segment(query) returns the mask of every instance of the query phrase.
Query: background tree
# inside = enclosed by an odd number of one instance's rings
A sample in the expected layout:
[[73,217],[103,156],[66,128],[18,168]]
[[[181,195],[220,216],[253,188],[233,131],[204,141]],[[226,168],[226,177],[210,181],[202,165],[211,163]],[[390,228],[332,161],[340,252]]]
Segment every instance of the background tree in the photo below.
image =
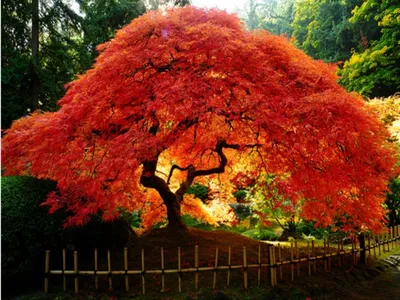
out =
[[337,1],[325,0],[312,1],[306,0],[300,0],[296,2],[296,11],[293,23],[294,30],[293,35],[296,45],[308,54],[317,59],[321,59],[328,62],[334,62],[346,60],[350,57],[350,50],[358,45],[360,38],[360,31],[350,23],[348,19],[350,18],[352,9],[358,4],[362,3],[362,0]]
[[70,84],[67,93],[60,101],[59,112],[38,114],[16,121],[3,140],[3,165],[6,174],[26,174],[58,180],[59,194],[52,193],[46,202],[52,212],[65,205],[74,213],[67,224],[83,224],[94,214],[101,210],[106,221],[118,216],[118,207],[142,211],[148,222],[155,222],[166,211],[170,228],[182,228],[181,209],[184,195],[190,185],[200,178],[224,173],[227,167],[235,165],[245,156],[249,167],[286,177],[279,191],[294,202],[303,199],[302,216],[325,226],[339,220],[345,230],[366,228],[379,229],[384,212],[381,206],[385,198],[386,184],[395,161],[394,151],[386,141],[387,131],[360,99],[346,93],[337,83],[331,67],[319,61],[314,61],[283,38],[260,32],[249,34],[235,16],[216,10],[208,11],[191,7],[147,13],[119,31],[114,39],[98,48],[101,52],[92,70]]
[[343,68],[340,72],[341,76],[340,83],[344,85],[349,91],[354,91],[366,96],[387,96],[392,95],[400,90],[400,49],[398,41],[400,40],[400,4],[396,4],[392,1],[388,0],[382,1],[372,0],[368,0],[363,2],[361,6],[355,8],[354,14],[350,20],[354,24],[364,25],[367,23],[375,23],[380,30],[376,39],[368,41],[363,50],[354,52],[349,60],[345,63]]
[[12,121],[25,114],[30,106],[31,92],[30,93],[31,70],[31,32],[29,27],[31,18],[31,9],[29,5],[30,1],[2,1],[2,33],[2,75],[2,128],[10,125]]
[[[96,50],[97,45],[104,43],[114,37],[115,31],[121,28],[135,18],[144,13],[146,9],[143,3],[138,0],[124,0],[120,1],[104,0],[95,1],[89,0],[77,0],[81,13],[85,16],[82,22],[83,34],[82,49],[87,51],[86,60],[83,64],[83,71],[90,68],[95,58],[98,54]],[[81,51],[81,54],[85,51]]]
[[[8,128],[13,120],[27,114],[28,110],[32,111],[37,108],[48,111],[53,111],[57,109],[56,101],[65,94],[64,84],[74,79],[75,75],[81,73],[90,68],[96,55],[95,48],[98,44],[104,42],[112,37],[115,31],[145,11],[143,6],[137,1],[80,1],[81,13],[80,15],[69,7],[69,3],[61,0],[39,1],[33,4],[28,1],[22,1],[4,0],[2,6],[2,128]],[[31,26],[34,19],[35,26]],[[34,48],[31,41],[35,41]],[[34,17],[38,13],[38,18]]]
[[283,1],[269,0],[260,1],[254,0],[249,0],[245,5],[243,9],[239,11],[239,14],[245,22],[247,28],[251,30],[254,29],[263,29],[277,35],[284,34],[289,37],[292,35],[292,24],[294,16],[294,0],[281,0]]

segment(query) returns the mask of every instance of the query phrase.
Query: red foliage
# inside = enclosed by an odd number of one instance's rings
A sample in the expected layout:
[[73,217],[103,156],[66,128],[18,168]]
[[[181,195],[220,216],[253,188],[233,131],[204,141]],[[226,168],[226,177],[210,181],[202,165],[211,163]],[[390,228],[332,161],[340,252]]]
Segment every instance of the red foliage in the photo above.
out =
[[[3,139],[3,167],[6,175],[25,174],[57,180],[61,195],[52,194],[46,202],[53,210],[65,206],[74,213],[67,224],[83,224],[91,214],[101,211],[106,220],[118,215],[117,207],[142,210],[147,226],[165,217],[163,202],[154,190],[141,187],[140,180],[149,187],[153,178],[164,188],[168,174],[160,174],[173,164],[193,168],[175,172],[168,186],[174,193],[183,177],[190,184],[188,173],[194,176],[209,175],[213,168],[219,167],[217,174],[238,162],[240,157],[248,157],[248,168],[289,176],[283,192],[292,199],[305,198],[303,216],[325,226],[340,218],[345,229],[364,228],[378,228],[384,212],[381,206],[388,179],[395,161],[393,149],[386,142],[388,133],[360,98],[349,94],[337,84],[331,66],[311,59],[282,37],[273,36],[263,31],[247,32],[237,17],[222,11],[187,7],[165,11],[149,12],[119,31],[114,39],[100,46],[100,54],[93,68],[68,85],[67,93],[59,102],[60,110],[54,113],[34,114],[16,121]],[[158,177],[152,163],[157,164]]]

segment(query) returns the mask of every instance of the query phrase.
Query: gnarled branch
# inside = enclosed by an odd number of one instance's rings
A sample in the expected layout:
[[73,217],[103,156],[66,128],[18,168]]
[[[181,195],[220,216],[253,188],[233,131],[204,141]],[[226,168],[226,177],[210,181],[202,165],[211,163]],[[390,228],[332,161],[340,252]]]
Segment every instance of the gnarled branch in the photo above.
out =
[[220,163],[219,162],[219,166],[213,168],[207,169],[197,170],[191,165],[187,167],[188,174],[187,175],[186,181],[182,182],[179,188],[176,192],[178,199],[183,199],[184,194],[188,188],[193,182],[194,179],[199,176],[207,176],[213,174],[218,174],[223,173],[228,162],[227,158],[223,152],[224,148],[236,149],[237,150],[244,148],[249,148],[258,147],[262,144],[250,144],[246,145],[232,144],[228,144],[225,139],[220,139],[217,143],[216,148],[213,150],[218,154]]
[[191,164],[184,168],[179,166],[175,164],[171,166],[170,172],[167,180],[167,184],[171,183],[170,182],[171,176],[172,178],[173,172],[176,168],[177,169],[181,171],[187,171],[192,167],[194,166]]

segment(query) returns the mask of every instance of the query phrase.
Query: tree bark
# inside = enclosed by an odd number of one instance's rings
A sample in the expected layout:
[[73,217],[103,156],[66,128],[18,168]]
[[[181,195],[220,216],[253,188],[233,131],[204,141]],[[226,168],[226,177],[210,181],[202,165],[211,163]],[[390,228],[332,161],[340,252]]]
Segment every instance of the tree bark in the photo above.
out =
[[187,229],[187,225],[183,222],[181,214],[181,209],[180,200],[175,196],[174,198],[168,199],[163,199],[167,209],[168,226],[166,226],[170,229],[177,230],[183,230]]
[[32,75],[31,88],[32,96],[30,104],[31,113],[38,108],[38,104],[39,88],[40,83],[39,76],[37,70],[38,63],[39,41],[39,0],[32,0],[32,38],[31,42],[32,48]]
[[188,228],[184,223],[181,216],[180,200],[175,193],[170,190],[166,182],[155,174],[158,158],[152,161],[148,161],[143,164],[143,172],[140,181],[143,186],[157,190],[163,201],[167,209],[168,225],[167,227],[170,229],[179,230],[184,230]]

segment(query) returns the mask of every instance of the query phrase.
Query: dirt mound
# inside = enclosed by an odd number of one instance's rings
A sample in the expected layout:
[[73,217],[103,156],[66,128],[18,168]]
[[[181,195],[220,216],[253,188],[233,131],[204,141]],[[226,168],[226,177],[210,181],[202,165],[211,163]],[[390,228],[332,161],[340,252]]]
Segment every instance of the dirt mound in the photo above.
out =
[[165,228],[166,229],[156,229],[142,236],[139,241],[140,245],[145,248],[150,247],[162,246],[165,248],[172,248],[192,246],[198,245],[200,247],[214,248],[217,247],[222,248],[230,246],[233,248],[240,248],[244,246],[249,248],[256,247],[260,244],[260,242],[236,233],[221,231],[207,231],[191,228],[186,231],[182,231],[178,232],[169,230]]
[[154,230],[146,234],[139,238],[139,245],[131,245],[130,252],[135,256],[139,255],[139,251],[144,248],[146,260],[148,259],[151,265],[159,265],[161,261],[161,246],[163,248],[166,264],[171,264],[171,267],[176,267],[176,263],[178,255],[178,247],[180,247],[182,263],[186,266],[194,266],[195,246],[198,245],[199,259],[199,266],[206,266],[215,261],[215,251],[218,246],[218,256],[219,264],[227,265],[229,246],[231,246],[231,264],[240,264],[243,260],[243,247],[246,247],[247,257],[248,263],[257,263],[259,245],[261,248],[261,254],[265,261],[268,254],[268,248],[269,244],[257,241],[239,234],[222,231],[206,231],[192,228],[185,231],[178,232],[165,229],[160,229]]

